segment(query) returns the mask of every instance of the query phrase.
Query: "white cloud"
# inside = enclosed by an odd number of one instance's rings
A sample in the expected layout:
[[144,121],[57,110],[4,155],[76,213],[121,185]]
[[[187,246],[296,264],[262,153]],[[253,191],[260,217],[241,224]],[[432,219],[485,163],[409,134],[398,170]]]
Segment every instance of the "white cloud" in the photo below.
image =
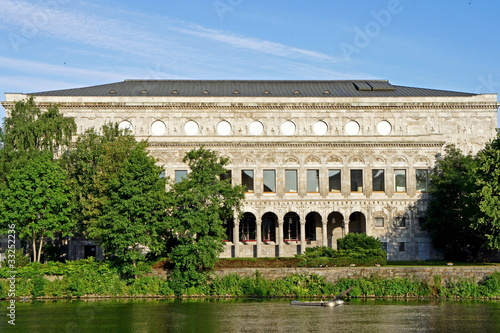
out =
[[15,59],[0,56],[0,68],[7,70],[16,69],[16,72],[27,73],[25,74],[33,75],[37,74],[41,77],[49,76],[54,77],[79,78],[83,80],[91,79],[96,80],[108,80],[111,78],[125,78],[123,73],[104,72],[100,71],[83,69],[62,65],[55,65],[39,62]]
[[274,55],[282,57],[288,57],[292,58],[305,57],[313,58],[317,60],[327,60],[331,61],[335,59],[325,54],[313,51],[293,47],[282,44],[250,37],[240,36],[213,29],[209,29],[198,25],[190,24],[183,28],[173,28],[176,30],[183,33],[193,35],[202,38],[207,38],[221,42],[235,47],[249,49],[255,51]]

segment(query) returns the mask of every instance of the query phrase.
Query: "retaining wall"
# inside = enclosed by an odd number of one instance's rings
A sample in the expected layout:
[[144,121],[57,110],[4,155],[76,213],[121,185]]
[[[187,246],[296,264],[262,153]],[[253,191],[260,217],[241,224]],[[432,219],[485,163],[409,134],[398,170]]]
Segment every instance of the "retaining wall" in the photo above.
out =
[[[382,278],[394,278],[398,277],[405,278],[411,278],[415,277],[420,280],[426,281],[430,283],[433,282],[433,276],[439,275],[443,281],[449,280],[454,281],[466,278],[478,282],[488,276],[496,272],[500,272],[500,266],[478,267],[471,266],[461,267],[446,266],[444,267],[435,266],[431,267],[339,267],[317,268],[245,268],[219,269],[214,271],[214,275],[221,277],[231,274],[237,274],[243,277],[254,277],[257,270],[264,279],[275,280],[294,274],[316,274],[324,277],[327,282],[335,282],[342,278],[350,278],[369,277],[372,275],[376,275]],[[152,274],[165,278],[169,272],[163,270],[155,270]]]

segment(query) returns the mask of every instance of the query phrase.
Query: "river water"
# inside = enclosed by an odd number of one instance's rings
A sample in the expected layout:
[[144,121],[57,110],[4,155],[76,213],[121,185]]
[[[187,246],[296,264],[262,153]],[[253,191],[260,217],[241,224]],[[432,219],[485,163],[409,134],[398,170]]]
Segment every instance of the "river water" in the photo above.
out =
[[280,299],[259,301],[251,300],[126,300],[16,302],[16,317],[15,326],[8,324],[7,309],[8,302],[0,302],[2,318],[0,325],[0,332],[72,332],[197,332],[343,332],[371,333],[384,332],[500,332],[500,302],[490,301],[412,301],[352,300],[343,305],[331,308],[290,306],[289,300]]

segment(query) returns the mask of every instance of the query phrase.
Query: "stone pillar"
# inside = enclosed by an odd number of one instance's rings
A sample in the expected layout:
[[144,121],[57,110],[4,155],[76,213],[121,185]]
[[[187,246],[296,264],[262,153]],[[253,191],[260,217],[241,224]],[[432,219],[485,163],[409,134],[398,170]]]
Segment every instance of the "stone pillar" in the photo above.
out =
[[349,221],[350,223],[349,217],[346,221],[345,216],[343,222],[342,220],[343,230],[343,237],[345,237],[349,232]]
[[306,219],[305,217],[300,219],[301,220],[300,227],[300,254],[303,254],[305,250],[306,246],[305,233],[305,229]]
[[327,229],[328,219],[322,219],[322,246],[328,246],[328,240]]
[[257,258],[261,257],[262,237],[262,219],[260,218],[256,218],[256,256]]
[[278,244],[278,248],[279,256],[281,257],[283,256],[284,246],[284,241],[283,243],[284,235],[284,229],[283,231],[284,225],[284,220],[283,218],[278,220],[278,238],[277,242]]
[[240,243],[239,234],[239,221],[237,217],[235,217],[235,220],[233,230],[233,238],[234,250],[234,254],[233,254],[235,258],[239,257],[239,247]]

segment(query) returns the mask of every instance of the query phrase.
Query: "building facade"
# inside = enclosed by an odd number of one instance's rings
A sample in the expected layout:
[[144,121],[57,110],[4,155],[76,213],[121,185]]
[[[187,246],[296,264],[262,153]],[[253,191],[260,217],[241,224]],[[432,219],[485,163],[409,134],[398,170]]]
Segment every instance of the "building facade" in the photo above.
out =
[[[476,94],[398,86],[382,80],[362,81],[188,81],[129,80],[122,82],[75,89],[34,93],[36,102],[43,108],[56,103],[63,115],[75,118],[79,134],[91,127],[99,128],[105,122],[117,122],[121,128],[128,128],[140,140],[148,140],[150,152],[165,169],[165,175],[179,181],[189,170],[182,160],[187,151],[203,146],[230,158],[229,173],[233,183],[246,185],[243,218],[226,221],[227,239],[222,257],[260,257],[293,256],[312,246],[336,247],[336,240],[351,232],[360,232],[380,238],[387,250],[389,260],[411,260],[436,258],[441,255],[434,251],[427,234],[418,227],[425,216],[428,199],[427,191],[430,171],[437,155],[443,153],[445,145],[454,144],[465,153],[476,153],[495,136],[498,102],[495,94]],[[4,105],[8,113],[17,100],[25,99],[29,94],[6,94]]]

